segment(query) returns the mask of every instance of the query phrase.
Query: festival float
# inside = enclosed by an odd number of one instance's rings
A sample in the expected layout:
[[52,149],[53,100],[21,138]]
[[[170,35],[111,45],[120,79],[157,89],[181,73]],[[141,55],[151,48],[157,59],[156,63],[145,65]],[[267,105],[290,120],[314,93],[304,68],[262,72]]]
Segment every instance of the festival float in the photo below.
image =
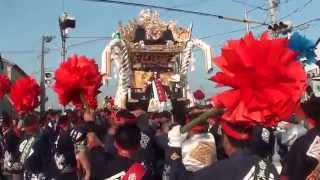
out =
[[138,17],[132,20],[125,26],[120,22],[117,32],[113,34],[113,38],[106,46],[102,54],[102,72],[104,84],[108,84],[108,80],[117,75],[118,83],[115,98],[115,105],[119,108],[125,108],[138,102],[144,104],[148,111],[158,111],[171,110],[174,103],[187,103],[188,69],[192,59],[192,50],[195,48],[200,48],[204,54],[204,58],[206,70],[212,69],[212,51],[209,45],[198,39],[192,37],[192,25],[185,27],[178,26],[175,21],[162,21],[157,11],[147,9],[141,11]]

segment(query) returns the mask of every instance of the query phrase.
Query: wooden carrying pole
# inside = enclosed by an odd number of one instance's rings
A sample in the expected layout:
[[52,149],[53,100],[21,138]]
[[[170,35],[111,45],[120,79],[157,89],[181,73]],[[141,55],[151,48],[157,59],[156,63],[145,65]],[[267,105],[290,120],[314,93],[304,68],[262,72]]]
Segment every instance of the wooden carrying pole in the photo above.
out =
[[207,121],[209,117],[216,117],[222,115],[223,111],[223,109],[217,108],[213,108],[203,113],[199,116],[188,123],[181,128],[181,133],[184,133],[191,129],[192,127],[203,122]]

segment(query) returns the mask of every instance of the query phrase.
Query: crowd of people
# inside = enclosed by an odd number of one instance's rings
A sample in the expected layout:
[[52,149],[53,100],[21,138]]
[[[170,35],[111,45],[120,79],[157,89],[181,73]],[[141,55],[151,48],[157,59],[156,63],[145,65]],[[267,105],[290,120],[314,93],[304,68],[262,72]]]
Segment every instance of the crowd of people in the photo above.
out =
[[222,70],[210,78],[219,86],[230,87],[212,97],[205,103],[205,94],[197,90],[192,97],[171,97],[161,83],[160,77],[156,72],[151,82],[152,88],[151,96],[129,102],[128,84],[120,84],[115,97],[105,97],[105,107],[97,109],[98,104],[97,99],[102,78],[95,61],[84,56],[75,55],[67,59],[55,72],[55,80],[54,89],[61,105],[73,104],[74,110],[50,111],[38,113],[33,110],[39,105],[40,87],[32,77],[26,77],[16,80],[10,88],[9,78],[4,75],[0,79],[0,95],[7,96],[18,115],[11,117],[8,113],[0,112],[0,124],[1,134],[0,139],[1,179],[24,180],[198,180],[313,180],[320,179],[320,110],[319,79],[311,79],[307,75],[303,62],[297,61],[300,51],[290,48],[290,41],[286,38],[269,39],[267,31],[258,38],[249,33],[239,40],[232,40],[228,42],[214,62]]
[[[119,179],[130,180],[179,180],[190,179],[195,180],[218,179],[277,179],[288,180],[295,179],[300,180],[308,178],[315,179],[319,176],[319,167],[318,162],[320,141],[319,136],[320,132],[318,124],[320,119],[319,106],[320,101],[314,98],[302,104],[303,113],[297,113],[298,121],[293,118],[291,123],[304,124],[308,131],[289,146],[281,144],[277,129],[258,126],[250,129],[239,126],[220,124],[218,118],[210,117],[206,123],[198,124],[185,133],[181,133],[181,126],[194,118],[207,111],[210,106],[201,105],[179,110],[180,116],[167,111],[150,113],[145,111],[137,104],[134,109],[120,110],[107,106],[103,109],[96,111],[88,109],[61,112],[49,110],[43,115],[32,113],[14,119],[4,112],[0,115],[1,129],[1,179],[11,179],[15,180],[24,179],[30,180],[43,179],[70,180],[82,179],[87,180]],[[274,154],[280,154],[281,168],[275,166]],[[274,148],[277,143],[279,148]]]

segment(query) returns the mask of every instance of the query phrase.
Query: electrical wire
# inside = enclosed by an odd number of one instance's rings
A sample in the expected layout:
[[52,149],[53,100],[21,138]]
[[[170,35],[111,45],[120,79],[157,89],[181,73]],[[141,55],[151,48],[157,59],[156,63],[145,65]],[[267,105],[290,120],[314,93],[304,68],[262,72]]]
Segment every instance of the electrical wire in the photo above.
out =
[[259,24],[261,25],[268,26],[269,24],[253,20],[241,19],[240,19],[233,17],[228,17],[220,15],[207,13],[203,12],[187,10],[174,8],[167,7],[161,6],[150,5],[139,3],[134,3],[121,1],[109,0],[86,0],[84,1],[102,2],[107,3],[124,5],[128,6],[132,6],[141,7],[158,9],[172,11],[188,14],[194,14],[202,16],[213,17],[218,19],[231,21],[245,23]]
[[312,0],[308,0],[308,2],[307,0],[305,4],[304,2],[304,5],[295,9],[286,15],[280,18],[279,20],[282,20],[287,18],[293,15],[302,11],[303,10],[314,1]]
[[[238,3],[243,5],[246,6],[254,8],[252,9],[251,9],[247,12],[250,13],[256,10],[268,11],[274,7],[265,7],[261,5],[260,6],[256,6],[252,4],[250,4],[246,2],[238,0],[232,0],[232,2]],[[287,3],[292,2],[292,0],[287,0],[284,2],[281,3],[284,4],[289,4]]]
[[[237,29],[230,31],[226,32],[222,32],[209,35],[198,38],[200,39],[207,39],[217,36],[222,36],[231,34],[239,32],[242,32],[246,30],[246,28],[239,28],[241,29]],[[299,29],[297,28],[302,27],[313,22],[320,21],[320,17],[316,18],[315,18],[302,23],[293,27],[293,29]],[[249,29],[257,29],[264,26],[258,25],[252,27]]]
[[307,24],[309,24],[313,22],[320,21],[320,17],[316,17],[318,18],[314,18],[305,22],[295,26],[293,27],[295,28],[306,25]]
[[270,9],[262,6],[257,6],[243,1],[237,0],[232,0],[232,2],[241,4],[245,6],[252,7],[250,8],[258,9],[263,11],[267,11]]
[[[88,36],[86,37],[72,37],[74,38],[78,38],[89,39],[96,38],[94,39],[72,44],[67,47],[67,49],[72,48],[79,46],[85,45],[99,41],[100,41],[112,38],[108,36]],[[0,51],[1,54],[14,54],[12,55],[21,54],[38,54],[39,52],[39,50],[37,49],[31,49],[29,50],[6,50]],[[46,53],[50,53],[52,51],[60,51],[60,49],[58,48],[48,48],[49,51]]]
[[[84,39],[90,39],[94,38],[96,39],[81,42],[72,44],[67,47],[67,49],[89,44],[108,39],[112,38],[109,36],[72,36],[67,38]],[[237,29],[226,32],[215,33],[213,34],[201,37],[198,39],[207,39],[218,36],[223,36],[235,33],[240,32],[246,31],[246,28],[239,28],[241,29]],[[39,50],[35,49],[32,49],[28,50],[8,50],[0,51],[3,54],[32,54],[39,53]],[[302,27],[316,21],[320,21],[320,17],[319,17],[307,21],[293,27],[295,29],[299,29],[297,28]],[[302,10],[309,5],[312,1],[313,0],[308,0],[303,6],[296,9],[287,15],[285,16],[291,16],[293,12],[296,13]],[[251,29],[255,29],[265,26],[263,25],[258,25],[251,27]],[[50,51],[61,51],[57,48],[50,48]],[[236,1],[238,0],[234,0],[232,1]],[[286,3],[288,2],[290,1],[286,1]],[[264,23],[266,22],[265,20]]]
[[309,27],[311,23],[315,22],[320,21],[320,17],[316,18],[314,18],[298,25],[297,25],[292,28],[298,30],[302,31],[311,28]]
[[[199,39],[205,39],[217,36],[222,36],[235,33],[245,31],[248,29],[246,28],[240,28],[242,29],[237,29],[230,31],[226,32],[216,33],[211,35],[205,36]],[[261,9],[262,6],[257,6],[252,9],[251,9],[246,13],[250,13],[258,9]],[[247,6],[248,4],[244,2],[235,0],[231,0],[234,2],[240,3],[241,4]],[[249,29],[256,29],[262,27],[261,25],[256,25],[258,26],[254,26]],[[266,16],[263,22],[266,23],[268,18],[268,14],[266,14]],[[249,6],[253,6],[255,5],[251,5]],[[266,9],[268,10],[271,8]]]
[[1,51],[0,49],[1,54],[32,54],[37,53],[40,51],[33,49],[29,50],[5,50]]
[[68,46],[67,45],[67,49],[74,48],[75,47],[89,44],[100,41],[104,41],[107,39],[105,38],[98,38],[96,39],[84,41],[77,43],[72,44]]
[[109,36],[68,36],[65,38],[72,39],[99,39],[97,38],[101,39],[99,38],[107,39],[111,39],[111,37]]
[[211,0],[201,0],[201,2],[197,1],[192,2],[188,3],[178,4],[172,6],[172,8],[178,8],[191,6],[198,5],[205,3]]
[[[231,34],[239,32],[242,32],[247,30],[247,28],[239,28],[241,29],[237,29],[226,32],[222,32],[209,35],[205,36],[204,36],[198,39],[207,39],[217,36],[222,36]],[[257,25],[249,28],[252,30],[253,29],[257,29],[265,26],[260,25]],[[268,14],[266,14],[264,21],[265,22],[266,22],[268,18]]]
[[[209,1],[210,0],[203,0],[200,2],[195,1],[197,2],[195,2],[180,4],[173,5],[171,8],[179,8],[184,7],[193,6],[205,3]],[[161,17],[166,17],[166,15],[167,15],[169,11],[167,11],[163,13],[162,12]]]
[[[240,32],[246,31],[246,28],[240,28],[231,31],[225,32],[216,33],[198,38],[201,39],[209,39],[213,37],[219,36],[223,36]],[[37,50],[9,50],[5,51],[0,51],[2,55],[3,54],[32,54],[39,53],[39,51]],[[72,48],[89,44],[104,40],[106,40],[106,38],[99,38],[91,40],[90,40],[72,44],[66,47],[68,49]],[[320,18],[315,18],[311,20],[310,20],[298,25],[293,27],[295,29],[311,23],[316,21],[320,21]],[[250,28],[251,29],[255,29],[263,27],[262,25],[258,25]],[[59,51],[59,49],[51,48],[50,47],[50,51]],[[217,46],[221,46],[223,45],[219,45]]]
[[[207,39],[217,36],[222,36],[231,34],[244,31],[247,29],[245,28],[240,28],[242,29],[237,29],[226,32],[217,33],[202,37],[199,39]],[[313,22],[320,21],[320,17],[317,17],[302,23],[293,27],[293,29],[297,29],[304,26],[309,24]],[[313,0],[310,0],[306,2],[302,7],[303,7],[302,9],[309,5],[312,1]],[[256,26],[251,27],[251,29],[256,29],[264,26],[258,25]],[[265,21],[263,22],[266,22],[268,15],[267,14]],[[285,3],[291,2],[289,1]]]
[[[198,39],[207,39],[217,36],[223,36],[239,32],[242,32],[248,30],[245,28],[241,28],[237,29],[226,32],[215,33],[213,34],[201,37]],[[250,28],[251,29],[255,29],[260,28],[265,26],[262,25],[257,25]]]

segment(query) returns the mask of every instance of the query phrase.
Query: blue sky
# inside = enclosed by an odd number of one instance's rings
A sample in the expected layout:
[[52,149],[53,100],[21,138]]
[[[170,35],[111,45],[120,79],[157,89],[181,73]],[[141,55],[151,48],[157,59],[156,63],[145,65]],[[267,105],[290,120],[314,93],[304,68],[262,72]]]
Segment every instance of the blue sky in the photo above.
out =
[[[137,16],[141,8],[79,0],[58,0],[0,0],[0,51],[3,57],[19,65],[28,73],[37,78],[39,77],[39,58],[41,42],[41,35],[46,34],[57,36],[48,46],[51,50],[46,56],[46,67],[53,70],[58,66],[61,61],[59,47],[60,49],[60,34],[58,24],[58,17],[65,11],[69,13],[77,19],[77,28],[71,32],[70,36],[110,36],[116,29],[119,21],[125,22]],[[187,26],[193,21],[193,37],[203,37],[214,34],[219,34],[203,40],[212,46],[216,55],[220,53],[221,45],[227,40],[233,38],[237,38],[243,35],[243,31],[221,35],[220,33],[227,32],[241,28],[245,28],[244,24],[216,19],[209,17],[165,11],[160,10],[160,16],[166,20],[176,20],[180,25]],[[267,0],[146,0],[148,1],[138,0],[132,1],[126,0],[130,2],[145,3],[155,5],[179,8],[241,18],[243,17],[245,8],[251,9],[253,8],[234,1],[240,1],[245,2],[251,6],[261,6],[267,8]],[[292,21],[296,25],[317,17],[317,11],[320,6],[320,0],[314,0],[303,9],[302,6],[309,0],[280,0],[281,2],[277,16],[281,17],[291,14],[287,19]],[[208,81],[209,75],[204,72],[204,63],[201,61],[202,57],[200,53],[195,53],[196,63],[196,71],[190,73],[189,80],[192,88],[197,88],[202,87],[211,96],[215,91],[214,86]],[[96,59],[97,63],[100,64],[100,55],[106,43],[106,39],[71,47],[68,50],[69,55],[73,53],[86,55]],[[315,22],[301,32],[311,39],[316,40],[320,35],[320,22]],[[267,12],[262,10],[256,9],[249,14],[249,18],[261,21],[269,21]],[[48,89],[49,99],[49,105],[56,106],[57,102],[52,90]],[[103,89],[103,95],[108,94],[114,94],[115,82],[112,82],[110,87]],[[77,44],[91,39],[69,39],[67,45]],[[252,29],[257,34],[262,32],[264,28]],[[294,13],[290,13],[300,7],[301,8]]]

